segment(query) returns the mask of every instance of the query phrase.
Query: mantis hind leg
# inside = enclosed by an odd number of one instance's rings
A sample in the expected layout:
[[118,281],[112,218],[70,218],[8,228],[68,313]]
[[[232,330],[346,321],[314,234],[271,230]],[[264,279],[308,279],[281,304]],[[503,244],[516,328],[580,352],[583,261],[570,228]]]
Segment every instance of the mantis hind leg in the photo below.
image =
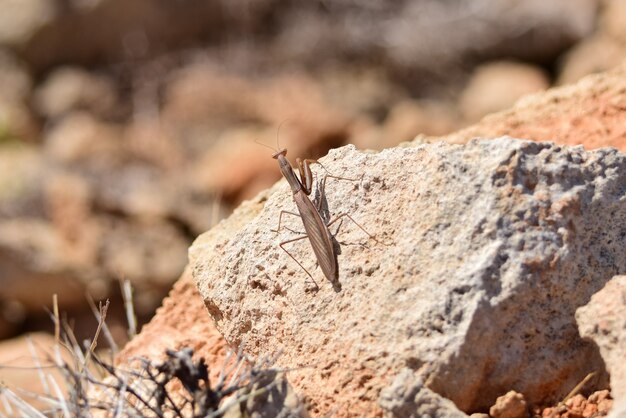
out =
[[306,273],[314,284],[315,288],[314,290],[319,290],[319,287],[317,283],[307,269],[283,246],[286,244],[301,240],[309,237],[307,236],[309,235],[304,235],[304,236],[285,241],[281,242],[279,245],[283,251],[297,263]]
[[379,241],[371,234],[358,223],[347,213],[343,213],[339,215],[338,215],[326,225],[329,227],[334,223],[341,219],[346,218],[350,220],[370,238],[374,240],[374,241],[378,243]]
[[[277,233],[280,231],[282,223],[282,218],[284,214],[289,214],[300,218],[300,214],[298,213],[282,210],[279,215],[279,221],[278,225],[276,229],[272,229],[271,231]],[[287,227],[283,227],[286,229],[290,231],[295,233],[302,234],[301,232],[291,230],[291,229]]]

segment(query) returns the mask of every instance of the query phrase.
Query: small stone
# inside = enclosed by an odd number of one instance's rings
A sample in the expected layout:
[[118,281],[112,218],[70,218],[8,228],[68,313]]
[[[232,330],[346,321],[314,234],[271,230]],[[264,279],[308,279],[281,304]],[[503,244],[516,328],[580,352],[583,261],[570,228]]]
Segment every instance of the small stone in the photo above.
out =
[[566,406],[571,409],[576,409],[576,410],[580,409],[585,406],[583,405],[587,402],[586,401],[585,397],[580,394],[577,394],[565,402]]
[[604,389],[606,390],[597,391],[590,395],[588,399],[589,402],[592,402],[597,404],[601,402],[603,400],[609,398],[609,393],[610,393],[608,389]]
[[593,403],[589,402],[588,402],[585,407],[582,413],[583,417],[586,418],[590,417],[595,414],[598,410],[597,405]]
[[613,404],[613,400],[611,399],[604,399],[598,403],[598,412],[602,414],[607,414],[612,408]]
[[495,405],[490,408],[490,415],[494,418],[523,418],[528,416],[527,404],[522,394],[510,390],[508,393],[497,398]]

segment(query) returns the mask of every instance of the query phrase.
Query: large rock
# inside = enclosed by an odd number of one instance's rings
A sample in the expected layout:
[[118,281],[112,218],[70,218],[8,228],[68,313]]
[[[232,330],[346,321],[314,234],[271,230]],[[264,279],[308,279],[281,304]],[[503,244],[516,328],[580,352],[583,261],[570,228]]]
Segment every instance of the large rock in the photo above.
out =
[[593,295],[590,302],[577,310],[576,317],[582,336],[592,340],[598,345],[603,358],[610,375],[612,396],[616,400],[613,413],[615,418],[622,416],[618,414],[618,410],[626,411],[626,367],[624,363],[626,356],[626,276],[616,276],[607,283],[602,290]]
[[[502,138],[490,141],[478,140],[465,145],[438,143],[386,150],[377,154],[357,152],[353,147],[338,148],[321,160],[329,172],[361,181],[329,180],[325,194],[332,214],[349,213],[377,239],[371,239],[346,218],[337,228],[339,283],[330,285],[316,267],[308,241],[291,244],[289,251],[312,273],[321,290],[311,293],[306,274],[277,245],[294,234],[273,232],[280,210],[292,210],[291,193],[284,181],[240,208],[229,223],[200,237],[189,251],[195,281],[218,328],[232,346],[240,344],[253,356],[281,351],[280,365],[296,369],[289,375],[293,384],[308,397],[313,413],[338,412],[342,415],[372,414],[378,408],[402,408],[389,395],[402,372],[402,387],[420,387],[451,400],[462,412],[484,411],[513,387],[533,405],[562,399],[589,371],[603,369],[597,347],[579,337],[573,313],[604,285],[606,278],[625,270],[626,225],[626,156],[612,149],[594,151]],[[286,218],[288,228],[300,230],[299,220]],[[408,402],[432,397],[418,391]]]

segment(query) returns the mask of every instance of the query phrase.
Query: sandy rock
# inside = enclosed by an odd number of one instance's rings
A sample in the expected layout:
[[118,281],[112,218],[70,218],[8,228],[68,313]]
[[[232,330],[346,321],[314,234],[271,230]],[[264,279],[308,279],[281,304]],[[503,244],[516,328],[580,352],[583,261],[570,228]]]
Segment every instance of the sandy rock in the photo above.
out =
[[538,141],[555,141],[560,144],[576,145],[581,144],[590,149],[602,147],[614,147],[626,153],[626,134],[623,128],[623,121],[626,116],[626,64],[608,72],[586,77],[575,84],[552,89],[545,93],[538,93],[521,99],[510,109],[487,116],[475,125],[442,138],[425,138],[430,141],[441,140],[454,143],[464,143],[475,137],[491,138],[506,135]]
[[[595,392],[588,397],[578,394],[569,399],[564,403],[560,403],[555,407],[549,407],[542,410],[536,410],[536,416],[543,418],[598,418],[608,416],[613,404],[613,400],[608,397],[610,391],[606,390]],[[617,414],[617,417],[622,416]]]
[[547,75],[538,67],[526,64],[502,61],[489,63],[477,68],[468,83],[460,98],[460,110],[467,121],[474,122],[488,114],[502,110],[510,107],[522,96],[544,90],[549,87],[549,81]]
[[[425,387],[453,401],[461,411],[487,409],[503,391],[516,387],[532,403],[561,398],[589,371],[598,369],[601,359],[594,346],[579,339],[573,311],[602,286],[608,273],[626,269],[621,255],[625,244],[618,233],[626,210],[620,185],[625,181],[626,157],[614,150],[589,151],[502,138],[494,141],[475,141],[466,146],[437,144],[387,150],[377,154],[361,154],[348,146],[334,151],[321,161],[329,171],[353,178],[365,175],[361,182],[333,181],[326,188],[331,214],[348,212],[380,241],[375,242],[346,220],[337,236],[342,253],[338,258],[341,291],[326,281],[314,264],[308,242],[294,243],[289,251],[311,271],[321,290],[311,294],[305,273],[277,246],[292,233],[272,234],[278,212],[294,208],[285,182],[241,207],[239,213],[255,212],[254,221],[237,223],[241,226],[201,236],[190,249],[190,264],[207,307],[228,342],[243,345],[254,356],[282,349],[281,364],[287,367],[311,366],[292,372],[291,382],[311,400],[312,412],[327,413],[339,402],[355,415],[370,410],[403,367],[409,367],[427,382]],[[297,218],[286,226],[299,230]],[[534,310],[520,309],[531,304]]]
[[420,377],[415,375],[415,371],[409,368],[404,368],[398,374],[390,385],[382,390],[380,396],[380,405],[390,416],[419,418],[424,417],[451,418],[467,418],[467,415],[457,409],[453,402],[443,397],[426,387],[425,382]]
[[498,397],[495,404],[490,408],[489,413],[492,418],[524,418],[528,417],[528,408],[523,395],[514,391],[510,391],[502,396]]
[[599,34],[584,40],[568,51],[563,61],[562,68],[558,77],[557,83],[562,85],[573,83],[585,76],[609,70],[626,61],[626,46],[606,35]]
[[615,276],[600,291],[593,295],[589,303],[583,307],[579,308],[576,313],[576,319],[579,325],[580,333],[583,337],[593,340],[599,347],[611,380],[612,394],[617,403],[626,402],[626,367],[623,362],[626,357],[626,276]]
[[71,112],[83,110],[95,115],[105,116],[112,113],[117,102],[115,87],[111,81],[103,76],[93,74],[78,68],[66,67],[54,71],[36,91],[34,99],[37,109],[48,118],[54,119]]

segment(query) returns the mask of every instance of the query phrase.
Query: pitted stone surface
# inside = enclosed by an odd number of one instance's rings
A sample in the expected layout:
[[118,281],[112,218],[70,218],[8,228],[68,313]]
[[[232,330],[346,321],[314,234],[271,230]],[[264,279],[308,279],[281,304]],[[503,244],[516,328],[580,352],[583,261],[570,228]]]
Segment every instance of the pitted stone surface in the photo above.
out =
[[[579,337],[574,314],[613,275],[626,272],[626,156],[613,149],[592,150],[504,138],[474,141],[464,145],[434,143],[364,154],[349,146],[332,151],[321,161],[329,172],[361,181],[328,179],[325,195],[331,214],[349,213],[378,240],[371,239],[345,218],[336,236],[342,254],[338,255],[340,288],[329,284],[317,268],[307,239],[290,245],[288,250],[312,273],[321,290],[312,293],[305,274],[279,247],[280,242],[297,236],[286,230],[274,234],[280,211],[296,209],[285,181],[243,205],[223,229],[219,226],[198,239],[190,249],[190,261],[196,283],[219,330],[232,345],[241,344],[252,356],[280,352],[279,364],[292,370],[289,381],[307,398],[313,413],[348,415],[393,413],[387,405],[395,405],[388,389],[402,370],[410,369],[429,394],[413,399],[428,399],[431,392],[451,400],[461,412],[485,410],[513,387],[531,403],[549,402],[561,398],[590,371],[599,369],[601,362],[597,347]],[[298,218],[285,216],[288,228],[302,230]],[[238,213],[245,213],[245,220],[236,223]]]

